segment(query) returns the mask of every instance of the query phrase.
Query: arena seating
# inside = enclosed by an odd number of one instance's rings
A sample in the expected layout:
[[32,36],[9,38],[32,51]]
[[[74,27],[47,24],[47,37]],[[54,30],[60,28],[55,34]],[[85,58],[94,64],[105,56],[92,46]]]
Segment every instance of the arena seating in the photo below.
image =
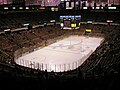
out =
[[[55,38],[64,34],[74,32],[71,30],[61,30],[57,25],[55,26],[49,26],[36,28],[29,30],[24,30],[8,33],[0,34],[0,81],[2,82],[0,88],[1,90],[8,89],[16,89],[20,90],[31,89],[37,89],[46,90],[51,89],[55,90],[68,89],[73,89],[94,90],[111,90],[115,89],[120,88],[118,83],[120,79],[119,77],[120,73],[120,60],[119,62],[120,54],[120,26],[106,25],[87,25],[83,24],[85,25],[81,25],[80,29],[75,31],[76,32],[80,32],[81,35],[84,31],[86,27],[94,28],[93,29],[93,35],[99,35],[100,33],[104,34],[105,41],[99,46],[96,50],[81,66],[74,70],[66,72],[58,72],[60,73],[52,72],[42,71],[20,66],[14,63],[11,63],[14,57],[14,53],[15,51],[24,47],[30,47],[36,45],[40,45],[42,41]],[[41,18],[37,18],[44,16],[43,12],[39,17],[39,13],[30,14],[30,18],[26,12],[24,15],[20,14],[16,14],[14,17],[12,14],[4,16],[0,16],[1,22],[0,20],[0,25],[5,28],[17,28],[19,27],[15,24],[22,23],[32,22],[32,24],[37,24],[39,20],[44,20]],[[91,19],[95,19],[95,21],[104,21],[107,16],[106,15],[102,17],[102,14],[97,13],[93,12],[94,13],[91,13],[89,18]],[[116,18],[111,14],[108,16],[119,22],[118,17]],[[89,14],[85,14],[83,19],[82,20],[82,21],[86,21],[89,19],[85,17]],[[8,18],[6,19],[2,19],[2,17],[6,17],[8,16]],[[44,18],[45,21],[48,18]]]

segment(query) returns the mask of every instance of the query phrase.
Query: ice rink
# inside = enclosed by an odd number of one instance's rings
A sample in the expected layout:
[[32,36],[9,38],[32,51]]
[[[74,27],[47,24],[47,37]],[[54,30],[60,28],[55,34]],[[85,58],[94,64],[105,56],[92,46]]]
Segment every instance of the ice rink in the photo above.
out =
[[17,64],[37,69],[38,68],[42,70],[48,69],[47,70],[48,72],[51,71],[59,72],[66,71],[70,70],[75,69],[81,65],[95,50],[100,44],[103,39],[104,38],[93,37],[77,36],[71,36],[62,40],[60,40],[50,45],[33,52],[32,52],[17,59],[16,62]]

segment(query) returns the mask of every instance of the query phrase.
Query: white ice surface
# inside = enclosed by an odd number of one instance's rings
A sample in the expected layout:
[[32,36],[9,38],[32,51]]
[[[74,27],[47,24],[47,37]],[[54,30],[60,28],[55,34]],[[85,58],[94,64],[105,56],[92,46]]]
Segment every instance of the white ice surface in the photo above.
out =
[[54,43],[50,45],[38,50],[28,54],[21,57],[16,60],[16,63],[27,67],[38,68],[39,68],[43,70],[47,69],[48,71],[52,71],[52,70],[56,72],[65,71],[77,68],[79,66],[86,60],[88,56],[87,56],[91,51],[94,52],[96,48],[100,45],[100,42],[104,39],[102,38],[91,37],[77,36],[71,36],[69,37]]

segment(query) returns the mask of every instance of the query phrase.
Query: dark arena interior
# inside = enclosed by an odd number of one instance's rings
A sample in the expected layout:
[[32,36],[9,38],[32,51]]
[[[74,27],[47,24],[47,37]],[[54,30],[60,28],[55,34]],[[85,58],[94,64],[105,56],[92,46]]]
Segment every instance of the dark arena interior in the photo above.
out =
[[[36,1],[42,1],[34,5],[34,3],[29,5],[29,0],[27,0],[27,5],[24,0],[1,0],[0,3],[0,90],[8,90],[6,89],[12,90],[16,89],[17,90],[26,90],[31,89],[36,90],[68,90],[70,89],[75,90],[119,90],[120,88],[120,30],[120,0],[112,0],[116,3],[111,3],[103,0],[99,0],[99,4],[103,1],[107,3],[97,6],[98,2],[96,1],[93,6],[88,6],[84,5],[87,0],[80,1],[82,0],[69,0],[69,3],[72,2],[74,3],[73,7],[66,4],[68,2],[64,0],[59,1],[59,4],[55,4],[56,0],[49,0],[52,2],[44,2],[44,4],[42,0],[33,0]],[[104,40],[99,47],[97,47],[95,51],[84,61],[84,63],[75,69],[62,72],[55,72],[53,71],[49,72],[46,70],[37,69],[23,66],[15,63],[15,57],[21,57],[23,53],[29,52],[30,53],[34,51],[37,47],[43,48],[55,42],[47,44],[46,42],[50,40],[57,40],[55,39],[64,35],[70,34],[75,34],[81,36],[81,35],[89,37],[97,37],[99,36],[104,37]],[[60,15],[69,16],[81,15],[79,22],[75,19],[71,20],[68,26],[70,29],[63,28],[65,20],[64,18],[61,22]],[[18,50],[20,50],[17,55],[14,53]],[[77,24],[79,24],[78,28],[75,28]],[[80,2],[84,3],[81,7]],[[76,1],[79,1],[76,6]],[[51,4],[53,1],[54,1],[54,4]]]

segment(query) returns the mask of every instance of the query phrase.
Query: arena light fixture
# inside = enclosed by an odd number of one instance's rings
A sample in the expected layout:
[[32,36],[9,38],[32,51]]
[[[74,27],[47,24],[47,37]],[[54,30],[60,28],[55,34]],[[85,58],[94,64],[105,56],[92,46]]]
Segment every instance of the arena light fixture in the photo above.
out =
[[66,9],[73,9],[73,7],[66,7]]
[[55,11],[55,8],[53,7],[51,7],[51,11]]
[[26,7],[27,11],[29,8],[30,7]]
[[62,23],[60,23],[60,26],[63,27],[65,25]]
[[76,24],[72,23],[71,26],[72,28],[76,27]]
[[100,9],[100,7],[96,7],[96,9]]
[[108,9],[116,9],[116,7],[108,7]]
[[86,29],[87,32],[91,32],[91,29]]
[[12,9],[16,9],[16,7],[12,7]]
[[50,20],[50,22],[55,22],[55,20]]
[[4,7],[4,10],[8,10],[8,7]]
[[103,9],[103,7],[100,8]]
[[83,9],[88,9],[88,7],[83,7]]
[[87,23],[92,24],[94,22],[90,21],[87,21]]
[[108,24],[109,23],[113,22],[113,20],[107,20]]
[[20,10],[24,8],[23,7],[19,7]]
[[74,24],[71,24],[71,27],[74,28],[75,27]]

